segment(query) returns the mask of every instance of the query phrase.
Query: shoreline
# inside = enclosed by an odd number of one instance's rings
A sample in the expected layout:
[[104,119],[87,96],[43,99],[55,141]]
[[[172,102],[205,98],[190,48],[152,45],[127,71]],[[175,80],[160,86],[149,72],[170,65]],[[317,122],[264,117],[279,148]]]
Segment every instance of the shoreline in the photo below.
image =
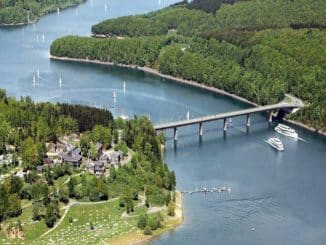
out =
[[172,230],[179,226],[183,223],[184,219],[183,211],[182,206],[182,196],[180,192],[176,190],[176,199],[175,206],[176,204],[175,211],[176,215],[173,217],[168,217],[167,223],[164,227],[159,229],[160,230],[153,231],[153,235],[145,235],[139,230],[130,233],[116,238],[114,238],[111,240],[106,241],[106,244],[115,245],[137,245],[146,244],[152,240],[153,240],[164,233]]
[[[26,25],[28,25],[36,23],[43,17],[49,14],[52,14],[56,12],[58,10],[56,9],[52,9],[52,10],[42,13],[33,20],[25,22],[13,23],[0,23],[0,27],[20,27]],[[83,2],[78,3],[74,3],[74,4],[61,7],[59,7],[60,11],[62,10],[66,10],[66,9],[78,6],[86,2],[86,0],[81,1]]]
[[[112,62],[106,62],[98,60],[81,59],[77,58],[64,57],[54,56],[50,54],[50,59],[64,61],[71,61],[85,63],[114,66],[122,67],[126,68],[130,68],[138,70],[158,76],[165,79],[169,79],[179,83],[198,88],[215,93],[216,94],[227,96],[234,99],[256,107],[260,106],[259,104],[255,103],[244,98],[220,89],[210,86],[202,84],[192,80],[188,80],[173,76],[160,73],[158,70],[152,68],[146,67],[142,67],[135,65],[131,65],[119,64]],[[326,132],[321,131],[300,122],[284,118],[283,120],[293,125],[300,127],[309,131],[326,137]]]

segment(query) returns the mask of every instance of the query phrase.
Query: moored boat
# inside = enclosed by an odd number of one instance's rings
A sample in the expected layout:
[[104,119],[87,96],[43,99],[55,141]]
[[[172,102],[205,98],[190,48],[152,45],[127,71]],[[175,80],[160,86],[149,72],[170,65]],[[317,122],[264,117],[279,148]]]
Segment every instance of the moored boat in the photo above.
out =
[[291,137],[297,139],[298,137],[298,135],[295,130],[291,128],[286,125],[282,124],[278,124],[275,128],[275,131],[286,136]]

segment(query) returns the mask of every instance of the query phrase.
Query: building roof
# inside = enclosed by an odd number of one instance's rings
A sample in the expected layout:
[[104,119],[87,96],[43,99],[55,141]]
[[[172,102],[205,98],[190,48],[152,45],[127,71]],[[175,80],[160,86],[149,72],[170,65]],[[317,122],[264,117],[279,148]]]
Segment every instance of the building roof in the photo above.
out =
[[81,155],[77,155],[73,154],[69,155],[70,154],[67,154],[63,156],[63,160],[66,162],[77,162],[81,161],[82,157]]
[[81,153],[81,149],[80,148],[76,148],[73,150],[73,154],[80,155]]
[[94,170],[95,171],[104,171],[105,170],[104,166],[95,165]]
[[123,156],[123,152],[119,150],[120,151],[116,151],[112,154],[112,158],[116,159],[120,156],[121,158]]
[[110,160],[110,156],[106,154],[104,154],[100,156],[99,160]]

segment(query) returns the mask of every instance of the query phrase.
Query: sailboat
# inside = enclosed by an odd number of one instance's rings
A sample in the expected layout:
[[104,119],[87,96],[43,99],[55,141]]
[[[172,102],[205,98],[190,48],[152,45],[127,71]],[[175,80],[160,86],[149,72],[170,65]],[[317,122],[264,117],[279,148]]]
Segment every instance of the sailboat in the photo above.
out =
[[105,7],[105,13],[107,10],[107,4],[105,2],[104,9]]
[[116,99],[116,93],[114,89],[113,94],[113,96],[112,96],[115,101]]
[[191,119],[190,118],[190,113],[189,109],[188,109],[186,117],[187,117],[187,120]]
[[38,68],[37,73],[37,77],[40,78],[40,72]]
[[60,75],[59,82],[59,86],[61,89],[62,85],[62,80]]
[[57,8],[57,14],[58,16],[60,12],[60,8]]
[[45,36],[46,35],[42,34],[42,42],[46,41],[45,40]]
[[34,74],[33,79],[33,87],[35,87],[36,83],[36,79]]

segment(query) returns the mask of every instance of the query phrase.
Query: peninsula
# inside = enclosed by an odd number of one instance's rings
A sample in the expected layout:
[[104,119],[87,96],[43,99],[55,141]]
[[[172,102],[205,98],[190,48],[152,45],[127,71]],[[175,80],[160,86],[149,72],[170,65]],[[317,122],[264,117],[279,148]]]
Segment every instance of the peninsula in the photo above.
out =
[[[273,104],[282,100],[287,93],[302,99],[306,106],[287,118],[320,132],[326,131],[325,90],[326,92],[325,55],[326,36],[325,31],[326,20],[323,11],[326,7],[324,1],[286,1],[282,0],[246,1],[207,1],[195,0],[190,4],[183,2],[149,14],[123,17],[102,22],[92,27],[93,37],[85,37],[67,36],[54,41],[51,47],[51,56],[90,62],[104,62],[135,67],[174,77],[180,80],[199,84],[203,87],[211,89],[216,88],[259,105]],[[210,2],[219,2],[216,6]]]
[[145,116],[128,120],[119,118],[115,120],[108,110],[78,105],[42,103],[35,103],[28,97],[24,97],[19,101],[6,95],[5,90],[0,90],[0,243],[19,244],[23,243],[34,244],[68,243],[77,244],[84,242],[95,244],[103,242],[119,244],[130,244],[130,236],[133,243],[147,240],[182,223],[183,219],[180,193],[176,191],[176,180],[175,175],[162,160],[161,146],[165,141],[163,134],[158,135],[149,120]]

